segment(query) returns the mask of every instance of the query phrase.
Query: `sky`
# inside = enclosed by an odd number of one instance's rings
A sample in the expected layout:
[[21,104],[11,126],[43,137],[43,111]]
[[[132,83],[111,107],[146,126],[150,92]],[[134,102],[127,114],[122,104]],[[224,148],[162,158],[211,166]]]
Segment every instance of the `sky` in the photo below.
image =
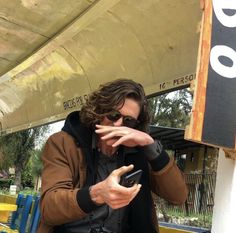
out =
[[55,133],[60,131],[64,124],[64,119],[63,121],[55,122],[57,123],[50,124],[50,127],[49,132],[44,135],[43,138],[42,138],[37,142],[36,143],[36,148],[38,148],[38,149],[42,147],[42,146],[46,141],[49,137],[51,135]]
[[55,122],[57,123],[50,124],[50,134],[49,132],[50,135],[54,133],[59,132],[64,125],[64,119],[63,121]]

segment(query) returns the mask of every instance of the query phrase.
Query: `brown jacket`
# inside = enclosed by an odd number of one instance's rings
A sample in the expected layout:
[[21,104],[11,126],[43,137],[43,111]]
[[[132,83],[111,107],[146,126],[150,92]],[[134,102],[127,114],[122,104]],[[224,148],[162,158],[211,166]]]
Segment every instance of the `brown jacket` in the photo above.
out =
[[[44,168],[42,178],[41,212],[41,220],[37,233],[49,233],[53,232],[53,226],[59,225],[77,220],[86,216],[86,213],[82,211],[77,202],[76,195],[78,190],[84,185],[86,177],[86,163],[81,149],[77,146],[74,138],[65,132],[62,131],[55,134],[50,137],[47,142],[42,157]],[[152,191],[158,195],[171,202],[177,204],[181,204],[187,199],[187,189],[182,175],[172,159],[161,171],[155,172],[151,171],[151,183]]]

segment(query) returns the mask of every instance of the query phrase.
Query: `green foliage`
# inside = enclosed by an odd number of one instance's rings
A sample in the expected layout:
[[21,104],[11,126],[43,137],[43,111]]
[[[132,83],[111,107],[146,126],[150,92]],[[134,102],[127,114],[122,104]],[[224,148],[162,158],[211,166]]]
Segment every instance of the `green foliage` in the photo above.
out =
[[170,219],[169,221],[172,222],[179,224],[178,223],[185,225],[193,226],[197,227],[201,227],[209,229],[211,229],[212,223],[212,213],[200,214],[191,214],[188,216],[183,212],[176,212],[168,210],[167,213],[167,214]]
[[190,115],[192,103],[192,95],[187,88],[170,93],[164,94],[163,95],[154,97],[149,99],[149,103],[151,111],[152,124],[156,125],[167,126],[165,127],[184,128],[189,122]]
[[31,195],[35,196],[39,194],[40,193],[34,190],[35,189],[29,188],[28,187],[24,189],[19,192],[21,194],[27,195]]
[[42,160],[41,161],[41,156],[44,145],[43,145],[41,149],[38,149],[34,150],[31,158],[32,170],[32,174],[36,177],[41,175],[43,167]]
[[32,168],[32,164],[29,162],[24,170],[23,169],[21,180],[22,178],[22,186],[25,187],[29,187],[33,188],[34,187],[33,180]]
[[[48,126],[39,127],[30,129],[19,132],[14,133],[0,137],[1,159],[1,165],[0,169],[12,167],[16,168],[15,169],[15,184],[19,187],[21,187],[21,176],[23,171],[26,167],[30,158],[34,151],[37,145],[39,145],[44,136],[47,132],[49,128]],[[25,179],[28,183],[30,179],[29,174],[25,175]]]
[[11,179],[0,179],[0,189],[9,188],[10,186],[13,182],[13,180]]

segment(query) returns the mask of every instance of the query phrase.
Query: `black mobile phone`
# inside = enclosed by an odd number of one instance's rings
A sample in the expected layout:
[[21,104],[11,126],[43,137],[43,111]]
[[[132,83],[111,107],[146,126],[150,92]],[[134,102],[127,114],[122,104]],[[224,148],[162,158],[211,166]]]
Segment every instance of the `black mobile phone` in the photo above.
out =
[[121,182],[121,185],[127,187],[131,187],[135,184],[138,184],[142,174],[142,170],[138,170],[134,172],[128,175],[127,175],[124,177],[123,178]]

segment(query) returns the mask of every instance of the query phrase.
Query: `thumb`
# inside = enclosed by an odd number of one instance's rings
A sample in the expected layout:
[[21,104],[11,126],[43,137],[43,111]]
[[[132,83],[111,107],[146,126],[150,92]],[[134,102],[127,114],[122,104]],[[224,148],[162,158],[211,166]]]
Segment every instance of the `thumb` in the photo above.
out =
[[113,171],[113,174],[120,177],[121,176],[126,173],[130,171],[134,168],[134,165],[132,164],[128,166],[123,166]]

